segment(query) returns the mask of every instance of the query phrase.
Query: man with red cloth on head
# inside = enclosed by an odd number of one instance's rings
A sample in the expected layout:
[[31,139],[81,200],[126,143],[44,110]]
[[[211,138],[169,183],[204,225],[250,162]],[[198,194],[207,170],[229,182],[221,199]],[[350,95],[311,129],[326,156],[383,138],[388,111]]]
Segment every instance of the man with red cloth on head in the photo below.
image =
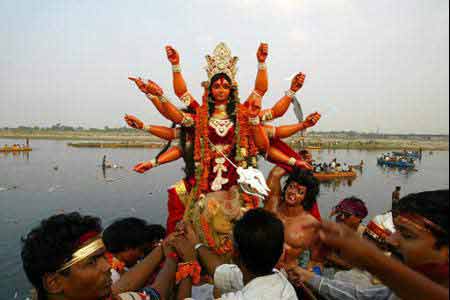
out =
[[362,224],[363,220],[367,217],[368,213],[367,207],[364,201],[358,198],[354,197],[350,197],[343,200],[334,208],[330,216],[331,217],[336,217],[336,223],[342,223],[346,225],[356,232],[362,235],[364,232],[365,228]]

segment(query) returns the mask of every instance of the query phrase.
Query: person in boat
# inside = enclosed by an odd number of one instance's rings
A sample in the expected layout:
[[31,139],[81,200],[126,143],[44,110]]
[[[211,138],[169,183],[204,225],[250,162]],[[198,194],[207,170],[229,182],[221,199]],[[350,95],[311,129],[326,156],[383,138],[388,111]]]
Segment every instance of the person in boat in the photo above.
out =
[[[36,290],[38,300],[126,300],[131,299],[152,300],[167,299],[168,292],[172,290],[177,265],[175,261],[170,258],[173,251],[166,241],[153,255],[167,257],[166,262],[153,285],[145,289],[146,294],[130,293],[125,291],[133,291],[138,283],[143,281],[145,273],[155,263],[155,259],[144,261],[139,265],[139,269],[132,270],[123,276],[117,287],[113,288],[109,263],[105,257],[105,248],[101,236],[102,229],[101,222],[97,217],[83,216],[78,213],[56,215],[44,220],[26,236],[22,240],[22,249],[21,254],[24,270],[29,280]],[[157,267],[160,262],[156,262]]]
[[159,245],[166,235],[166,231],[161,225],[150,225],[145,220],[136,218],[125,218],[115,222],[105,229],[102,239],[108,252],[106,256],[112,268],[112,279],[114,283],[118,281],[122,275],[153,251]]
[[350,172],[350,168],[349,167],[345,162],[342,169],[343,172]]
[[[317,201],[317,197],[320,191],[320,187],[318,181],[309,172],[298,171],[290,174],[284,169],[276,166],[271,172],[267,181],[269,187],[271,191],[269,197],[264,204],[265,209],[274,213],[281,219],[285,227],[285,255],[280,263],[287,265],[296,264],[298,259],[305,251],[309,250],[314,253],[317,249],[317,236],[315,231],[305,229],[312,224],[319,223],[318,216],[313,216],[311,212]],[[282,178],[288,175],[290,176],[284,186],[281,185]]]
[[322,172],[322,168],[320,164],[318,165],[316,165],[315,168],[315,173],[321,173]]
[[392,194],[392,199],[393,203],[398,202],[400,200],[401,196],[401,187],[399,186],[397,186]]
[[306,283],[317,291],[319,295],[330,300],[352,300],[357,299],[361,300],[378,299],[383,300],[406,299],[426,300],[431,299],[449,299],[449,237],[448,233],[449,225],[449,190],[443,190],[413,194],[403,198],[394,206],[394,221],[397,232],[390,237],[390,243],[395,245],[402,256],[403,264],[396,260],[389,258],[369,243],[361,239],[347,227],[331,223],[322,225],[321,234],[321,239],[324,243],[341,251],[349,261],[353,261],[361,269],[366,269],[379,278],[385,285],[365,289],[359,288],[350,282],[344,282],[326,279],[298,268],[289,271],[293,281]]
[[331,162],[330,167],[331,171],[332,169],[332,172],[334,172],[337,166],[337,159],[335,159]]

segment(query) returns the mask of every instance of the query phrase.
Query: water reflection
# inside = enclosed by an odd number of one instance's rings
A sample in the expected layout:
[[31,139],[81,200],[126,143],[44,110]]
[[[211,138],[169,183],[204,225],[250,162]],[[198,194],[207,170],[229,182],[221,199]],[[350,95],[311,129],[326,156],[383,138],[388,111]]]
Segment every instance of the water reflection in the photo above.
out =
[[19,160],[19,159],[22,160],[29,161],[30,159],[30,152],[26,151],[22,152],[1,152],[0,158],[6,159],[11,158]]
[[352,187],[354,183],[357,179],[357,177],[353,177],[355,178],[337,178],[325,181],[322,181],[320,184],[321,186],[333,191],[334,192],[338,191],[341,187],[342,188]]

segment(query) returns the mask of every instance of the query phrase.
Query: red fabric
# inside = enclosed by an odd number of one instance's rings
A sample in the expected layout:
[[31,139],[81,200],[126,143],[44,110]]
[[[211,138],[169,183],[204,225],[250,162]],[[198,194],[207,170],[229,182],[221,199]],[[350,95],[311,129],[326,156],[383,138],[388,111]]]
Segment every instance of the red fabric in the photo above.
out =
[[167,236],[174,232],[178,223],[179,222],[183,219],[185,210],[184,204],[182,202],[175,188],[172,188],[168,190],[168,197],[169,195],[168,204],[168,208],[167,231]]
[[81,236],[77,242],[78,245],[82,245],[88,241],[96,237],[100,234],[99,232],[91,231],[92,232],[88,232]]
[[[298,160],[302,160],[302,158],[299,153],[295,152],[291,147],[278,138],[275,138],[270,140],[270,142],[271,146],[276,148],[288,156],[296,158]],[[317,220],[321,222],[322,220],[321,214],[318,206],[317,202],[316,202],[310,212],[312,216],[314,216]],[[274,163],[280,167],[291,173],[294,171],[293,167],[288,165],[283,164],[274,162],[269,159],[270,162]]]
[[[229,148],[223,151],[226,156],[234,162],[234,151],[231,150],[234,148],[235,129],[234,127],[229,130],[226,136],[222,137],[218,135],[215,129],[209,126],[208,137],[215,146],[223,145],[229,145]],[[227,179],[230,181],[221,187],[223,191],[228,191],[232,187],[236,185],[238,180],[238,176],[236,168],[227,160],[226,160],[224,165],[228,171],[222,173],[222,177]],[[213,172],[214,169],[217,165],[215,161],[216,158],[221,158],[224,156],[216,152],[211,154],[213,157],[210,166],[208,182],[209,180],[209,192],[213,192],[211,188],[213,181],[217,178],[217,173]]]

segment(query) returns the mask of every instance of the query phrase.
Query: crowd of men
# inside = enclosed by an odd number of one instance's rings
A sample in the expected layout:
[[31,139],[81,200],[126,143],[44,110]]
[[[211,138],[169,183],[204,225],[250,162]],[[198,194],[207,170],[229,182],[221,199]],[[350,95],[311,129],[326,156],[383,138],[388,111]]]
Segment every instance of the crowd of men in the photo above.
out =
[[[190,224],[180,223],[175,233],[167,236],[163,227],[135,218],[122,219],[103,229],[99,218],[76,213],[56,215],[44,220],[23,239],[22,256],[24,270],[36,291],[36,300],[63,300],[192,299],[199,300],[220,299],[225,300],[290,299],[347,299],[351,300],[374,299],[386,300],[401,299],[429,300],[448,299],[449,247],[448,230],[449,190],[441,190],[408,195],[394,203],[392,213],[395,232],[379,232],[372,226],[362,226],[369,212],[364,201],[354,197],[342,200],[333,210],[332,215],[336,222],[326,221],[314,223],[324,249],[323,262],[310,268],[297,266],[279,266],[279,260],[283,256],[285,241],[284,224],[275,214],[263,209],[250,210],[233,226],[233,253],[228,256],[218,256],[202,243]],[[379,238],[378,243],[369,237]]]

